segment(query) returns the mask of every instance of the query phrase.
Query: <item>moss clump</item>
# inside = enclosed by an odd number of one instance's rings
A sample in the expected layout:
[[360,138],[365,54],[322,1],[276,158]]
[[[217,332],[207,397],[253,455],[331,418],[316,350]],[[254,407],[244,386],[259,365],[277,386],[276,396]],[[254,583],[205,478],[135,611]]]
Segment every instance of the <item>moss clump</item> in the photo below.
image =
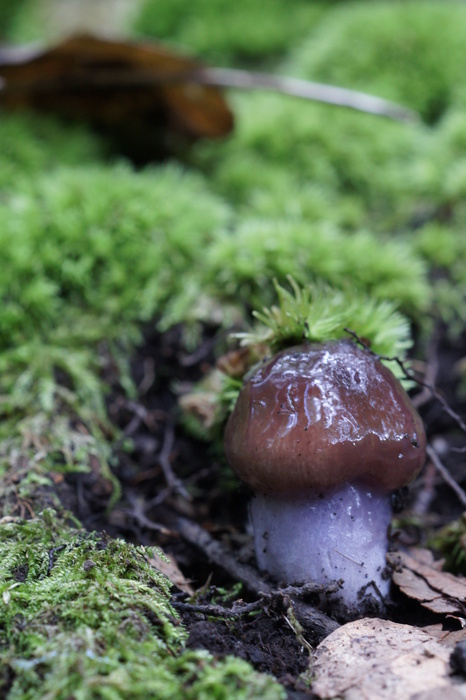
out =
[[349,231],[367,228],[375,232],[387,232],[409,226],[421,207],[431,213],[438,198],[426,203],[435,189],[428,177],[440,179],[445,172],[446,161],[431,162],[430,152],[435,141],[434,134],[425,127],[408,126],[349,111],[270,94],[255,94],[237,96],[237,131],[222,148],[221,156],[209,145],[199,147],[196,152],[198,164],[212,176],[220,193],[232,197],[242,212],[251,215],[300,216],[311,222],[322,220],[331,221]]
[[3,300],[0,334],[0,347],[6,349],[38,334],[48,336],[67,315],[74,348],[78,341],[120,337],[122,325],[150,319],[158,308],[156,304],[182,286],[181,277],[192,264],[200,249],[212,239],[214,230],[226,219],[225,206],[208,192],[200,179],[193,175],[184,174],[181,168],[170,166],[137,174],[127,166],[64,169],[16,193],[0,210],[0,261],[5,272],[0,283],[0,296]]
[[409,106],[420,112],[427,123],[435,123],[452,104],[464,98],[462,83],[464,56],[464,28],[466,24],[466,9],[462,3],[454,0],[440,3],[428,0],[402,3],[380,3],[364,2],[343,6],[335,10],[319,28],[319,34],[310,38],[294,54],[289,63],[290,69],[299,76],[314,80],[336,84],[373,93]]
[[[208,256],[209,281],[215,281],[218,286],[223,285],[224,292],[241,294],[258,308],[266,299],[267,281],[274,277],[283,282],[288,273],[302,283],[310,279],[319,280],[340,288],[347,286],[370,294],[376,299],[387,299],[416,316],[425,305],[429,295],[424,267],[409,245],[396,240],[381,241],[368,232],[361,231],[349,238],[336,228],[323,224],[311,226],[304,221],[291,221],[251,220],[244,223],[234,236],[223,236],[212,246]],[[229,259],[231,263],[227,268],[222,270],[221,260]]]
[[[184,289],[166,306],[164,319],[166,324],[181,321],[207,320],[212,317],[212,303],[204,303],[193,308],[191,302],[194,294],[200,298],[207,296],[224,302],[223,315],[226,320],[233,320],[232,306],[249,311],[273,303],[274,291],[271,281],[275,277],[282,285],[290,274],[299,284],[306,284],[311,280],[319,284],[325,283],[336,289],[349,290],[356,299],[372,297],[375,301],[387,301],[417,320],[428,307],[430,295],[426,266],[409,241],[379,239],[369,232],[361,231],[350,237],[337,228],[323,223],[311,225],[297,216],[295,220],[250,219],[244,218],[235,232],[220,232],[204,256],[203,266],[186,277]],[[383,332],[383,322],[381,318],[379,331]]]
[[266,344],[275,350],[307,340],[311,342],[320,342],[348,337],[348,330],[370,343],[371,349],[378,354],[393,356],[397,355],[402,359],[411,344],[408,320],[395,310],[395,306],[386,301],[377,303],[374,299],[359,297],[351,292],[309,285],[303,288],[299,287],[294,280],[290,277],[291,292],[275,283],[278,300],[278,304],[253,314],[260,324],[253,333],[237,334],[245,345],[254,344]]
[[[0,111],[0,152],[1,156],[0,181],[0,199],[4,199],[8,192],[16,191],[24,181],[52,171],[61,165],[78,166],[93,164],[103,158],[105,151],[102,143],[81,125],[65,123],[38,114],[28,113],[11,114]],[[57,162],[56,153],[60,153],[60,162]]]
[[28,412],[53,410],[55,394],[80,413],[83,407],[103,416],[103,384],[97,377],[107,356],[118,363],[128,386],[125,355],[139,337],[138,324],[154,318],[164,301],[182,289],[184,276],[193,266],[219,226],[227,220],[228,210],[218,198],[210,194],[200,178],[171,165],[139,173],[126,166],[96,166],[69,169],[63,168],[35,182],[24,179],[0,206],[0,263],[4,272],[0,281],[2,312],[0,316],[0,395],[5,412],[24,409]]
[[284,692],[272,679],[253,672],[248,664],[237,659],[215,660],[207,653],[182,650],[185,634],[169,604],[169,585],[167,579],[149,564],[150,551],[99,535],[65,527],[52,511],[45,511],[41,516],[28,521],[4,518],[0,532],[0,591],[2,595],[0,610],[0,651],[2,658],[0,685],[2,696],[11,700],[31,700],[38,697],[64,700],[72,696],[83,700],[124,699],[155,697],[162,699],[207,698],[265,698],[272,700],[284,699]]

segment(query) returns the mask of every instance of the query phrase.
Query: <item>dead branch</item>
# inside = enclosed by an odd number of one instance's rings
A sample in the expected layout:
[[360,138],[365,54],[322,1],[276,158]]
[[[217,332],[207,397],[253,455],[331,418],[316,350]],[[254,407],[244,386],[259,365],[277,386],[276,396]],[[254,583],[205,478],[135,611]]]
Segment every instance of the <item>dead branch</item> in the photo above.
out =
[[191,496],[187,491],[180,479],[176,477],[171,466],[170,455],[174,445],[175,432],[173,422],[168,422],[165,428],[164,438],[161,450],[156,458],[163,472],[165,480],[170,491],[177,493],[186,499],[191,501]]
[[128,516],[134,519],[134,520],[140,527],[159,532],[163,534],[173,536],[175,533],[170,530],[163,525],[148,518],[145,513],[145,504],[138,498],[136,494],[129,491],[127,494],[127,499],[131,506],[131,509],[124,509],[124,513]]
[[224,618],[237,618],[262,609],[264,604],[263,598],[250,603],[235,603],[231,608],[227,608],[221,605],[211,604],[194,604],[176,601],[172,601],[172,606],[177,610],[181,612],[186,612],[199,613],[206,616]]
[[265,89],[300,98],[352,109],[395,120],[408,123],[419,123],[420,119],[417,113],[405,107],[369,94],[344,88],[309,81],[295,78],[235,69],[215,68],[205,68],[193,74],[195,82],[216,87],[230,87],[249,90]]
[[439,369],[439,360],[438,351],[440,336],[439,324],[436,324],[430,337],[426,351],[426,368],[424,374],[424,379],[425,385],[419,393],[411,399],[414,406],[418,409],[432,398],[432,393],[430,388],[435,386]]
[[465,509],[466,507],[466,493],[453,478],[441,461],[438,455],[431,445],[427,445],[427,454],[438,472],[443,479],[454,492]]

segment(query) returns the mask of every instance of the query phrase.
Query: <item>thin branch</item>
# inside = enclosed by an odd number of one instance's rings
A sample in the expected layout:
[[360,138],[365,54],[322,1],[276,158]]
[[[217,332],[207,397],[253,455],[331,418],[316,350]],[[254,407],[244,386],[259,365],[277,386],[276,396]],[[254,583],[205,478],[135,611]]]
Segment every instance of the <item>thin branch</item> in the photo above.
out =
[[143,405],[133,401],[127,401],[124,407],[133,412],[133,417],[127,425],[124,430],[125,435],[132,436],[139,428],[142,423],[143,423],[150,428],[149,412]]
[[155,378],[155,362],[153,358],[145,358],[143,363],[144,373],[143,377],[138,387],[138,393],[139,397],[144,396],[152,386],[154,382]]
[[[146,512],[162,504],[172,492],[172,488],[166,487],[158,491],[157,495],[150,499],[149,499],[144,502],[144,508]],[[184,478],[184,483],[188,485],[194,484],[212,473],[212,467],[207,467],[198,471],[185,479]]]
[[169,422],[165,428],[164,438],[162,448],[156,458],[163,471],[165,480],[170,490],[177,493],[182,496],[187,500],[191,500],[191,497],[182,483],[181,480],[177,478],[173,471],[170,459],[170,454],[174,445],[175,432],[173,423]]
[[193,74],[199,83],[220,87],[231,87],[241,89],[263,89],[281,93],[300,98],[345,107],[402,122],[413,123],[419,123],[420,118],[417,113],[405,107],[369,94],[344,88],[304,80],[290,77],[284,77],[272,74],[253,72],[235,69],[213,68],[205,68]]
[[436,452],[429,444],[426,451],[428,455],[438,472],[451,489],[454,491],[462,505],[462,506],[466,508],[466,493],[453,478],[441,461]]
[[435,385],[439,369],[439,360],[438,351],[440,331],[437,323],[430,337],[426,353],[427,362],[424,377],[425,386],[423,387],[422,391],[412,398],[413,405],[418,409],[432,398],[432,393],[430,387],[434,387]]
[[95,88],[103,92],[113,90],[149,89],[165,85],[204,85],[213,87],[255,90],[267,90],[299,98],[351,109],[405,123],[416,124],[420,122],[419,114],[405,107],[384,99],[358,91],[294,78],[235,69],[217,68],[204,68],[175,72],[161,72],[154,74],[135,70],[129,73],[114,71],[111,67],[101,68],[94,73],[86,73],[85,77],[71,74],[64,84],[60,78],[44,76],[30,80],[22,80],[20,84],[10,83],[0,76],[0,93],[17,94],[29,93],[37,95],[66,90],[80,92]]
[[159,532],[166,535],[173,536],[177,534],[162,525],[148,518],[145,513],[144,503],[131,491],[127,493],[127,499],[131,506],[131,509],[124,509],[123,512],[128,516],[132,517],[140,527]]
[[181,612],[187,612],[200,613],[207,616],[226,618],[236,618],[263,609],[264,601],[262,599],[249,603],[236,604],[231,608],[227,608],[220,605],[210,604],[193,604],[184,602],[172,601],[172,606]]
[[215,335],[211,338],[206,340],[198,347],[196,351],[189,355],[182,355],[180,358],[180,362],[181,366],[185,367],[189,367],[193,366],[198,363],[206,357],[211,352],[218,340],[218,339]]

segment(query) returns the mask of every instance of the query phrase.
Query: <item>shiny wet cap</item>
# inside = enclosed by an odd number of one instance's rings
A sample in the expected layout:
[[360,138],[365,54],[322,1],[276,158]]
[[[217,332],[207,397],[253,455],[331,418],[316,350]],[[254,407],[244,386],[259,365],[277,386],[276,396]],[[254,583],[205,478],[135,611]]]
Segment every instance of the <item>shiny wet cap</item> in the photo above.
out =
[[226,427],[224,447],[227,460],[235,473],[254,490],[265,493],[278,492],[298,492],[308,489],[329,489],[345,483],[358,483],[387,492],[409,484],[420,471],[425,461],[426,437],[422,421],[399,381],[373,354],[350,341],[345,340],[324,344],[304,345],[284,350],[265,363],[244,384]]

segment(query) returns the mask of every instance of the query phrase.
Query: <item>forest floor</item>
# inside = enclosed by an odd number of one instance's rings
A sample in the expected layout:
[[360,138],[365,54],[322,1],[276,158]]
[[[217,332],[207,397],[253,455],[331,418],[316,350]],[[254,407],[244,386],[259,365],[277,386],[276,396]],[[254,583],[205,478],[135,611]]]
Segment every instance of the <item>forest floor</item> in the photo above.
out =
[[[296,625],[291,619],[289,590],[271,593],[273,583],[260,576],[255,567],[247,514],[248,492],[242,485],[233,483],[220,450],[189,436],[178,420],[177,392],[186,391],[214,365],[211,339],[207,336],[195,355],[187,355],[181,343],[180,328],[164,333],[148,332],[131,365],[139,396],[131,401],[115,387],[108,400],[109,415],[125,436],[131,438],[133,449],[119,452],[115,473],[122,485],[122,500],[107,514],[109,493],[108,482],[98,473],[67,476],[58,493],[62,500],[88,530],[99,530],[144,546],[159,545],[175,564],[167,573],[174,584],[172,601],[189,633],[187,647],[207,649],[216,656],[236,655],[250,662],[257,670],[274,675],[285,687],[290,698],[313,697],[307,680],[313,646],[346,620],[322,594],[303,589],[298,597],[310,611],[322,609],[322,620],[305,615]],[[466,353],[466,336],[452,342],[440,326],[430,342],[430,355],[423,373],[427,384],[435,384],[437,397],[422,387],[414,396],[429,438],[455,483],[461,482],[464,474],[464,451],[454,451],[465,442],[454,414],[464,415],[466,399],[458,395],[457,368]],[[431,459],[404,499],[404,509],[397,515],[396,548],[426,547],[428,535],[461,515],[464,507],[451,485],[446,482]],[[441,622],[445,630],[457,630],[459,622],[428,610],[393,587],[393,602],[386,612],[387,619],[421,628]]]

